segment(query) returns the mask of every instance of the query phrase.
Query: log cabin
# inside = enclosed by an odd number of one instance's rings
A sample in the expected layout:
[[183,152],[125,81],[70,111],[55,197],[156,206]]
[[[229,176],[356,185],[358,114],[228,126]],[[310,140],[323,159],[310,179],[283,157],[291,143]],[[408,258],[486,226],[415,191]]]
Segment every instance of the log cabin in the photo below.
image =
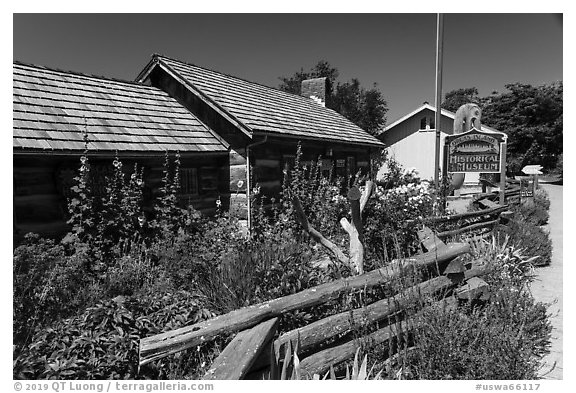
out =
[[161,182],[166,151],[173,157],[178,150],[181,156],[181,170],[182,184],[180,199],[188,201],[201,211],[213,211],[218,195],[228,189],[228,180],[219,176],[218,169],[226,165],[228,158],[228,145],[212,130],[165,92],[151,86],[18,63],[13,63],[13,215],[15,236],[19,237],[30,231],[53,238],[66,232],[67,203],[80,163],[79,159],[85,150],[84,133],[88,139],[87,148],[95,194],[103,193],[106,176],[111,172],[113,158],[117,155],[128,171],[137,163],[144,168],[145,198],[149,201],[157,195]]
[[258,184],[262,193],[273,196],[280,191],[284,166],[294,158],[298,142],[302,145],[303,159],[309,161],[323,157],[322,165],[328,172],[332,167],[338,177],[369,168],[371,154],[379,151],[384,145],[377,139],[338,113],[325,106],[327,89],[326,78],[309,79],[302,82],[302,96],[296,95],[253,82],[160,55],[155,54],[138,76],[135,81],[162,89],[178,101],[223,138],[230,145],[230,208],[242,213],[243,218],[249,210],[250,196],[253,186]]
[[181,202],[207,214],[214,213],[217,199],[240,218],[250,221],[249,206],[252,189],[257,186],[265,193],[272,196],[280,192],[284,166],[294,159],[297,143],[301,143],[306,161],[323,156],[322,166],[343,176],[369,166],[371,154],[383,148],[382,143],[336,112],[324,106],[326,79],[320,78],[303,82],[303,97],[159,55],[154,55],[135,81],[126,81],[14,62],[13,71],[13,215],[15,236],[20,237],[29,231],[56,238],[66,232],[67,203],[85,146],[84,135],[88,138],[87,147],[92,169],[94,188],[103,190],[114,157],[118,155],[127,170],[137,163],[144,168],[145,198],[149,202],[158,196],[165,154],[181,156]]

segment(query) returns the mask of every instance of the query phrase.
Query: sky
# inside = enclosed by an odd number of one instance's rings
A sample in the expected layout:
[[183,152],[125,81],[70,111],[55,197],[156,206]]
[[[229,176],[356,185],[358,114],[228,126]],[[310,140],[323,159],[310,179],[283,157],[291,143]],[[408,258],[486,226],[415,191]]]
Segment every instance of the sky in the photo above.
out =
[[[289,76],[302,68],[309,69],[322,59],[338,69],[342,83],[356,77],[368,89],[375,83],[388,103],[388,124],[427,101],[433,104],[435,99],[436,37],[436,13],[308,14],[13,14],[13,60],[132,81],[149,60],[153,52],[273,87],[279,87],[279,76]],[[444,15],[443,93],[459,88],[477,87],[482,97],[494,91],[504,92],[506,83],[518,82],[539,85],[563,79],[563,16],[556,14],[476,14],[448,14]]]

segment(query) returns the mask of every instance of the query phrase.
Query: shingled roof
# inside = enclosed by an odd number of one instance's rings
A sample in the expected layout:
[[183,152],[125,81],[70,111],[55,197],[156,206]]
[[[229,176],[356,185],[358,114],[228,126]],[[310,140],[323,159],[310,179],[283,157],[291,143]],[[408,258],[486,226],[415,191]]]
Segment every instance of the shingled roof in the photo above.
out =
[[219,109],[241,126],[242,130],[250,134],[259,133],[308,139],[317,139],[342,143],[372,146],[384,146],[381,142],[338,113],[322,106],[310,99],[259,84],[159,55],[154,55],[152,60],[136,80],[143,81],[154,67],[159,66],[185,83],[190,90],[210,105]]
[[13,68],[13,146],[15,152],[35,151],[62,152],[80,151],[84,149],[83,132],[87,129],[90,151],[148,152],[178,151],[183,152],[227,152],[227,145],[210,129],[174,99],[160,89],[132,82],[126,82],[47,68],[15,62]]

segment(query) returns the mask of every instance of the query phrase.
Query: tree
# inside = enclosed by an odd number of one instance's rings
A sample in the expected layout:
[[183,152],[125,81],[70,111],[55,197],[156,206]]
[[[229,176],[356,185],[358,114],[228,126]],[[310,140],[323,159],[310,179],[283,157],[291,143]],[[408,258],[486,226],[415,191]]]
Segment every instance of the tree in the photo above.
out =
[[382,94],[375,83],[369,90],[362,87],[359,80],[355,78],[348,82],[338,82],[339,71],[324,60],[320,60],[309,72],[302,69],[291,76],[278,78],[283,82],[278,86],[281,90],[295,94],[301,95],[301,82],[306,79],[327,77],[326,106],[336,111],[372,135],[378,135],[382,130],[386,122],[387,103]]
[[445,98],[441,105],[441,108],[454,112],[456,112],[459,107],[465,104],[470,103],[480,104],[481,102],[478,91],[476,87],[472,87],[468,88],[464,88],[456,89],[446,93]]
[[528,84],[514,83],[505,85],[507,92],[499,94],[494,94],[484,99],[482,106],[482,122],[501,131],[505,132],[509,135],[508,146],[509,167],[512,172],[518,172],[523,166],[531,164],[541,164],[546,169],[550,170],[555,168],[563,151],[563,84],[562,81],[536,87]]

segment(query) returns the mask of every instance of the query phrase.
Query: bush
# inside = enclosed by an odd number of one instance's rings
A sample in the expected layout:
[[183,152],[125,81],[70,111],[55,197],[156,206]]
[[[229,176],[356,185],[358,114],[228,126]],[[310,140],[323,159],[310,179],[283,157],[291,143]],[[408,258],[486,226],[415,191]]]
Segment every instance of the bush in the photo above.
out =
[[207,351],[188,351],[188,356],[177,356],[145,366],[138,374],[138,351],[139,339],[146,336],[170,330],[211,318],[213,314],[202,306],[201,299],[185,291],[160,295],[151,295],[141,298],[129,298],[119,297],[101,302],[75,317],[56,322],[50,327],[38,332],[33,338],[31,344],[14,360],[14,379],[109,379],[168,378],[173,370],[181,370],[185,361],[189,373],[200,366],[205,359]]
[[395,257],[412,255],[419,250],[419,243],[417,235],[418,222],[422,222],[422,219],[431,215],[433,211],[433,193],[429,183],[418,178],[415,170],[403,170],[393,160],[388,165],[391,171],[382,179],[378,181],[374,196],[366,207],[365,214],[364,234],[368,253],[373,261],[378,260],[387,261]]
[[522,203],[513,207],[513,210],[521,220],[529,222],[534,225],[539,226],[547,224],[549,219],[549,213],[550,201],[545,190],[539,189],[534,192],[534,197],[522,200]]
[[525,255],[538,258],[535,264],[541,266],[548,265],[551,263],[552,249],[552,244],[548,233],[539,226],[534,224],[533,222],[514,219],[506,226],[500,226],[497,232],[502,242],[506,237],[509,237],[509,243],[522,250]]
[[69,315],[91,300],[99,298],[99,293],[92,293],[93,285],[93,278],[85,273],[86,258],[82,252],[71,256],[66,255],[64,247],[55,243],[51,240],[42,239],[33,234],[26,234],[24,243],[14,250],[13,263],[13,338],[17,348],[28,340],[35,330],[61,317]]
[[416,379],[466,379],[501,380],[536,379],[539,368],[539,360],[546,350],[542,343],[550,334],[551,328],[547,319],[545,305],[536,304],[528,291],[510,287],[500,287],[492,290],[492,297],[485,308],[472,308],[460,307],[455,310],[444,307],[432,307],[426,310],[416,319],[420,326],[415,333],[415,343],[419,350],[410,352],[403,371],[405,377]]
[[530,292],[528,284],[532,279],[533,269],[533,258],[525,255],[507,240],[501,241],[495,237],[490,241],[475,239],[472,243],[473,258],[484,257],[489,273],[482,277],[490,285],[490,299],[484,302],[462,303],[456,307],[447,307],[434,304],[425,309],[415,317],[416,328],[413,339],[414,350],[407,352],[396,367],[404,379],[468,379],[501,380],[536,379],[542,357],[549,351],[551,327],[544,304],[535,302]]

